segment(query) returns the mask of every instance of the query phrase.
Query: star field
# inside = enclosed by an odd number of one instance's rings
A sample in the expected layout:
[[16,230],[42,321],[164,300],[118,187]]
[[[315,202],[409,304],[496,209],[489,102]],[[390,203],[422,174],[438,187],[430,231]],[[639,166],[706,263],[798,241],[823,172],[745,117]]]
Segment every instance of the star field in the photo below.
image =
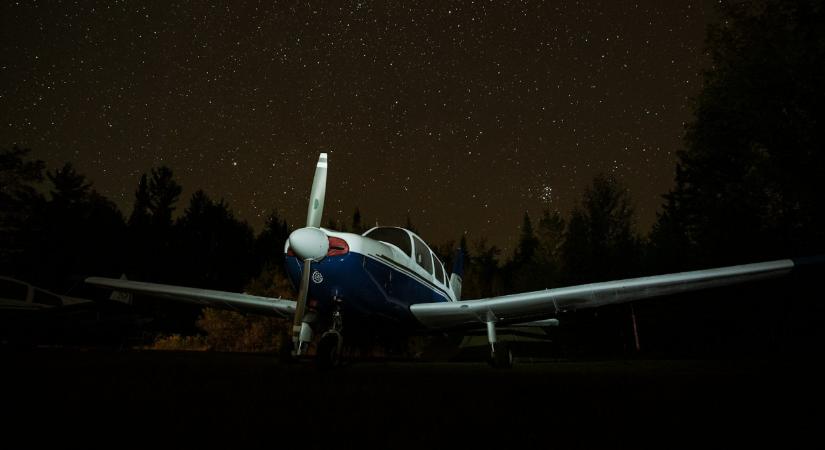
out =
[[139,175],[155,165],[169,165],[185,189],[177,208],[183,211],[192,192],[201,187],[214,197],[226,199],[237,215],[257,228],[274,208],[293,225],[305,221],[307,197],[318,152],[329,152],[330,162],[325,217],[349,220],[357,205],[368,224],[403,225],[408,214],[424,238],[434,245],[468,232],[471,239],[484,236],[503,248],[512,248],[525,209],[535,218],[545,206],[567,213],[597,172],[613,173],[631,190],[641,231],[647,231],[673,179],[675,159],[702,78],[704,31],[714,14],[711,2],[484,2],[347,2],[339,6],[321,2],[295,2],[285,5],[248,1],[210,5],[200,2],[48,2],[4,2],[0,66],[0,144],[28,146],[53,169],[70,160],[129,215]]

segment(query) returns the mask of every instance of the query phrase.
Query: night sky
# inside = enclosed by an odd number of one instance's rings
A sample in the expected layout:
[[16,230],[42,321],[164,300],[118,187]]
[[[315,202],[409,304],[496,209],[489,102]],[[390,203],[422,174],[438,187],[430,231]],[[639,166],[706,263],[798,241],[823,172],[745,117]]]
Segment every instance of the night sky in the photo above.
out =
[[639,231],[648,231],[664,193],[672,186],[675,160],[707,60],[703,44],[705,29],[715,15],[712,1],[634,2],[353,2],[340,6],[335,2],[232,2],[221,6],[173,1],[2,2],[0,50],[0,145],[28,147],[53,170],[69,160],[129,216],[139,175],[157,165],[169,165],[184,188],[177,210],[183,211],[193,190],[202,188],[215,198],[224,198],[238,215],[259,230],[265,217],[275,208],[292,224],[303,223],[317,153],[329,152],[330,163],[324,225],[330,217],[348,221],[358,205],[369,224],[404,225],[408,213],[424,239],[435,245],[468,232],[471,240],[483,235],[506,250],[512,250],[525,209],[535,218],[545,206],[567,214],[596,173],[612,173],[629,188],[636,205]]

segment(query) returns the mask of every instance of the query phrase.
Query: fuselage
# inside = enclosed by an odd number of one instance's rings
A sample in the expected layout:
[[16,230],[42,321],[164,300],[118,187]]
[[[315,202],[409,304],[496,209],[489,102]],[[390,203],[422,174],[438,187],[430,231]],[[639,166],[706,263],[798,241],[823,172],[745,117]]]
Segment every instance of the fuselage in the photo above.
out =
[[[376,227],[361,235],[321,229],[331,240],[330,253],[319,261],[310,263],[311,274],[307,300],[308,307],[324,314],[330,311],[334,300],[338,299],[348,320],[375,322],[414,328],[420,326],[408,309],[412,304],[455,301],[455,297],[442,263],[420,237],[406,229],[393,227]],[[293,284],[297,287],[300,283],[303,265],[301,260],[289,252],[288,243],[285,247],[287,272]]]

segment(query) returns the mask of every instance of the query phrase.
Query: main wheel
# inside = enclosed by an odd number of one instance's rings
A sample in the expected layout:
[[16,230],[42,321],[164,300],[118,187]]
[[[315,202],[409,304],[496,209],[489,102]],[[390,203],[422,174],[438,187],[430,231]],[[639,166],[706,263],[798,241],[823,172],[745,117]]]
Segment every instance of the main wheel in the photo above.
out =
[[513,364],[513,354],[509,346],[506,342],[496,342],[493,346],[489,363],[496,368],[511,368]]
[[329,369],[340,365],[341,353],[341,337],[336,333],[327,333],[321,337],[317,348],[316,357],[317,366],[321,369]]
[[279,335],[280,340],[278,348],[278,354],[279,360],[283,363],[288,363],[295,362],[296,358],[293,353],[294,347],[292,340],[292,336],[288,332],[283,332]]

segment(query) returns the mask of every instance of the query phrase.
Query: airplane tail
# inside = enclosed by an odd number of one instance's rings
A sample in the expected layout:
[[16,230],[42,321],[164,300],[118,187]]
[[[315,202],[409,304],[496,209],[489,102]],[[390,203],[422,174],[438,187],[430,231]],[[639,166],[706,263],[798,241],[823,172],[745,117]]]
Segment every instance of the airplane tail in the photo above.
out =
[[456,300],[461,300],[463,269],[464,257],[463,250],[459,247],[456,251],[454,259],[452,272],[450,278],[450,286],[454,293]]

